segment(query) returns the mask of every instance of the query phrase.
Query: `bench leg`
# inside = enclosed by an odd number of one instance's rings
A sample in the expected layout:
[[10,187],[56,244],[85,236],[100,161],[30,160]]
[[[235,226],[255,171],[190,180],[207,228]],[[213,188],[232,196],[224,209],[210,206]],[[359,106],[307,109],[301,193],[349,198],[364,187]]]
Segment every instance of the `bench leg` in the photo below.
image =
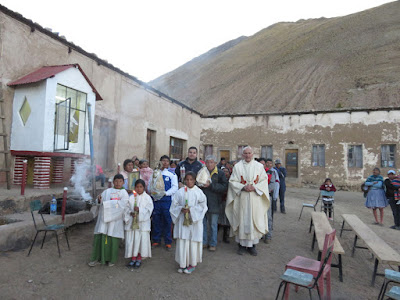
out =
[[318,251],[318,255],[317,260],[320,261],[321,260],[322,252],[320,251]]
[[312,242],[311,252],[312,251],[314,250],[315,240],[316,242],[316,235],[314,230],[314,232]]
[[342,227],[341,228],[340,237],[342,237],[343,228],[344,228],[345,221],[343,219]]
[[338,261],[339,274],[339,278],[340,282],[343,282],[342,264],[342,255],[340,254],[338,254],[338,259],[339,263]]
[[311,228],[312,230],[313,223],[312,218],[310,222],[309,233],[311,233]]
[[377,273],[378,266],[379,262],[379,261],[376,257],[375,261],[373,274],[371,284],[371,286],[374,286],[375,281]]
[[354,254],[356,247],[358,237],[359,236],[355,235],[355,239],[354,240],[352,252],[351,256],[354,257]]

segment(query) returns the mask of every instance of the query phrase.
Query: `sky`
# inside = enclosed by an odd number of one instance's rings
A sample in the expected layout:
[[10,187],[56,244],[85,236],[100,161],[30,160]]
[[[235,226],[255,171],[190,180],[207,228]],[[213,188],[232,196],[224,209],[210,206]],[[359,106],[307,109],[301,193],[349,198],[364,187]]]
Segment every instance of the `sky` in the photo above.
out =
[[59,33],[75,44],[105,60],[124,71],[146,82],[173,70],[192,59],[228,41],[243,35],[249,36],[277,22],[290,21],[294,22],[301,19],[344,16],[393,1],[383,0],[273,0],[249,0],[245,1],[207,0],[198,1],[186,0],[116,0],[112,1],[96,0],[72,0],[66,1],[44,0],[0,0],[0,4],[47,28]]

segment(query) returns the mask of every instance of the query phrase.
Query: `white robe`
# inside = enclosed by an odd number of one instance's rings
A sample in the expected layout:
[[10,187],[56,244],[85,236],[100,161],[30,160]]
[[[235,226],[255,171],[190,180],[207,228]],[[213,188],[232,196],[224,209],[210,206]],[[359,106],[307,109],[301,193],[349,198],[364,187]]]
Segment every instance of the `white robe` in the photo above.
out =
[[151,257],[151,243],[150,239],[151,223],[150,219],[153,211],[153,202],[150,196],[145,192],[142,194],[137,196],[137,205],[139,208],[138,218],[139,224],[139,229],[132,230],[131,225],[132,227],[133,217],[129,214],[134,211],[134,204],[135,200],[133,194],[129,198],[129,203],[125,210],[125,215],[124,219],[125,223],[125,258],[136,257],[140,253],[142,257]]
[[188,188],[187,195],[188,205],[190,209],[190,213],[193,223],[192,225],[186,226],[183,225],[184,215],[181,210],[185,205],[185,189],[183,186],[174,196],[170,208],[170,212],[172,220],[175,225],[173,235],[174,239],[177,239],[176,246],[175,260],[178,262],[181,268],[185,268],[190,265],[195,266],[202,261],[202,251],[203,229],[203,219],[208,209],[206,197],[203,191],[196,186],[191,189]]
[[125,189],[118,189],[110,188],[103,191],[101,195],[102,198],[98,216],[96,225],[94,230],[94,234],[104,234],[113,237],[120,238],[124,239],[124,225],[123,221],[124,217],[122,212],[121,214],[121,218],[117,220],[105,223],[104,220],[104,207],[102,204],[107,201],[113,200],[117,200],[120,207],[125,210],[129,200],[129,196]]
[[[264,234],[268,233],[268,220],[267,213],[270,206],[268,183],[268,178],[263,165],[253,160],[248,163],[243,160],[235,165],[229,181],[229,186],[225,211],[231,225],[231,235],[236,236],[236,240],[241,245],[247,247],[251,247],[259,242],[259,240]],[[246,184],[251,184],[257,189],[253,192],[241,191]],[[242,177],[245,182],[247,183],[242,183]]]

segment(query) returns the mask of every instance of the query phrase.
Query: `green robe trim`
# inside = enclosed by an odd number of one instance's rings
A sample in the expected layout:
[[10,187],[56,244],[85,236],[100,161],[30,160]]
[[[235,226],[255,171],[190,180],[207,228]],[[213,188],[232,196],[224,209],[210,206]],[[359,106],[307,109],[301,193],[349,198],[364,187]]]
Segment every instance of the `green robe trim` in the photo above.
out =
[[93,248],[91,257],[91,261],[98,261],[104,264],[107,262],[116,263],[118,258],[119,250],[120,238],[112,237],[108,236],[104,234],[94,234]]

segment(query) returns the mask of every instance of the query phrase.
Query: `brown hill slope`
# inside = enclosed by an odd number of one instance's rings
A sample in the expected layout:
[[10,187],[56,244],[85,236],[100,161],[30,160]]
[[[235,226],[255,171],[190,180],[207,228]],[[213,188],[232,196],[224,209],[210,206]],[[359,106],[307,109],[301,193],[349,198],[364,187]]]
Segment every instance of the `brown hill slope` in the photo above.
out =
[[250,37],[232,41],[211,50],[176,69],[150,82],[152,86],[177,99],[206,115],[315,110],[326,110],[351,107],[372,108],[383,106],[399,106],[400,98],[400,0],[382,6],[344,17],[303,20],[293,23],[278,23],[267,28]]

